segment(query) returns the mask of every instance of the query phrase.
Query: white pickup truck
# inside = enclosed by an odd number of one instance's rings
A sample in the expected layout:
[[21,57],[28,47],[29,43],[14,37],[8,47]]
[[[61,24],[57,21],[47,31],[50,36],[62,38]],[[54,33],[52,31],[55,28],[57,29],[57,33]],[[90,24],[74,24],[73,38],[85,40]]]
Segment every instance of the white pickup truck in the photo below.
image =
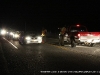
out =
[[78,43],[87,45],[91,46],[93,46],[97,43],[100,43],[100,32],[88,32],[86,27],[82,25],[72,25],[71,27],[70,25],[68,32],[65,34],[64,39],[65,42],[69,42],[70,44],[70,40],[69,37],[70,33],[73,33],[75,37],[76,43],[80,44]]
[[80,32],[79,35],[80,35],[79,38],[80,42],[86,44],[87,45],[94,46],[94,44],[99,43],[100,43],[100,32]]

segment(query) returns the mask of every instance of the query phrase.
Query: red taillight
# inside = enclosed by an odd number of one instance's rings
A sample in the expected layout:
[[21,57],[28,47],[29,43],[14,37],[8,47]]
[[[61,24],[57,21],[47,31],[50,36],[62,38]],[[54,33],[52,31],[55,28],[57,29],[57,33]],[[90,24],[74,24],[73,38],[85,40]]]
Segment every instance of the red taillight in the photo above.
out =
[[80,37],[80,34],[78,34],[78,37]]
[[81,25],[76,25],[78,27]]

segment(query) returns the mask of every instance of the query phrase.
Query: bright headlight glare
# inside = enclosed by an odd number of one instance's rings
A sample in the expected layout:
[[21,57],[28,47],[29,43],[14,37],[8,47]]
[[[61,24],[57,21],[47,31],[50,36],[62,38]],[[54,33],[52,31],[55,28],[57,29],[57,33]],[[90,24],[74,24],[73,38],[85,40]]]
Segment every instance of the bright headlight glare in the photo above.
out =
[[13,32],[10,32],[10,35],[14,35]]
[[17,34],[15,34],[14,37],[19,37],[19,35]]
[[43,41],[41,40],[39,41],[37,42],[40,43]]
[[6,34],[6,30],[1,30],[1,34],[4,35]]
[[32,39],[28,36],[27,38],[26,36],[26,40],[29,40]]
[[41,39],[41,37],[38,37],[38,39]]

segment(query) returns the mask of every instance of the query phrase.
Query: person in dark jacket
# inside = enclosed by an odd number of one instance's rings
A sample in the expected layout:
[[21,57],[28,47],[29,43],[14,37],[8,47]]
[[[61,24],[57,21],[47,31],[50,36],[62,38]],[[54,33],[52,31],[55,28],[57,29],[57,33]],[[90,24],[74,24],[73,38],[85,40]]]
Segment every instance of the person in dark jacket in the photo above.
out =
[[71,47],[75,47],[76,46],[75,41],[75,37],[73,33],[70,33],[70,37]]

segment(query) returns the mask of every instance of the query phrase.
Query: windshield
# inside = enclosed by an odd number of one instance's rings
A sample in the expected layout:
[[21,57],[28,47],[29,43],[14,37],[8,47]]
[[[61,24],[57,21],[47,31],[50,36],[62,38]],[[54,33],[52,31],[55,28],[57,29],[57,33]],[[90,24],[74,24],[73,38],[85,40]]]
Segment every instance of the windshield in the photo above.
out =
[[83,32],[87,31],[85,27],[71,27],[70,31],[73,32]]
[[34,37],[38,35],[34,34],[26,34],[26,36],[29,36]]
[[40,35],[40,33],[35,31],[28,31],[24,34],[26,35],[35,37],[33,36],[36,36]]

